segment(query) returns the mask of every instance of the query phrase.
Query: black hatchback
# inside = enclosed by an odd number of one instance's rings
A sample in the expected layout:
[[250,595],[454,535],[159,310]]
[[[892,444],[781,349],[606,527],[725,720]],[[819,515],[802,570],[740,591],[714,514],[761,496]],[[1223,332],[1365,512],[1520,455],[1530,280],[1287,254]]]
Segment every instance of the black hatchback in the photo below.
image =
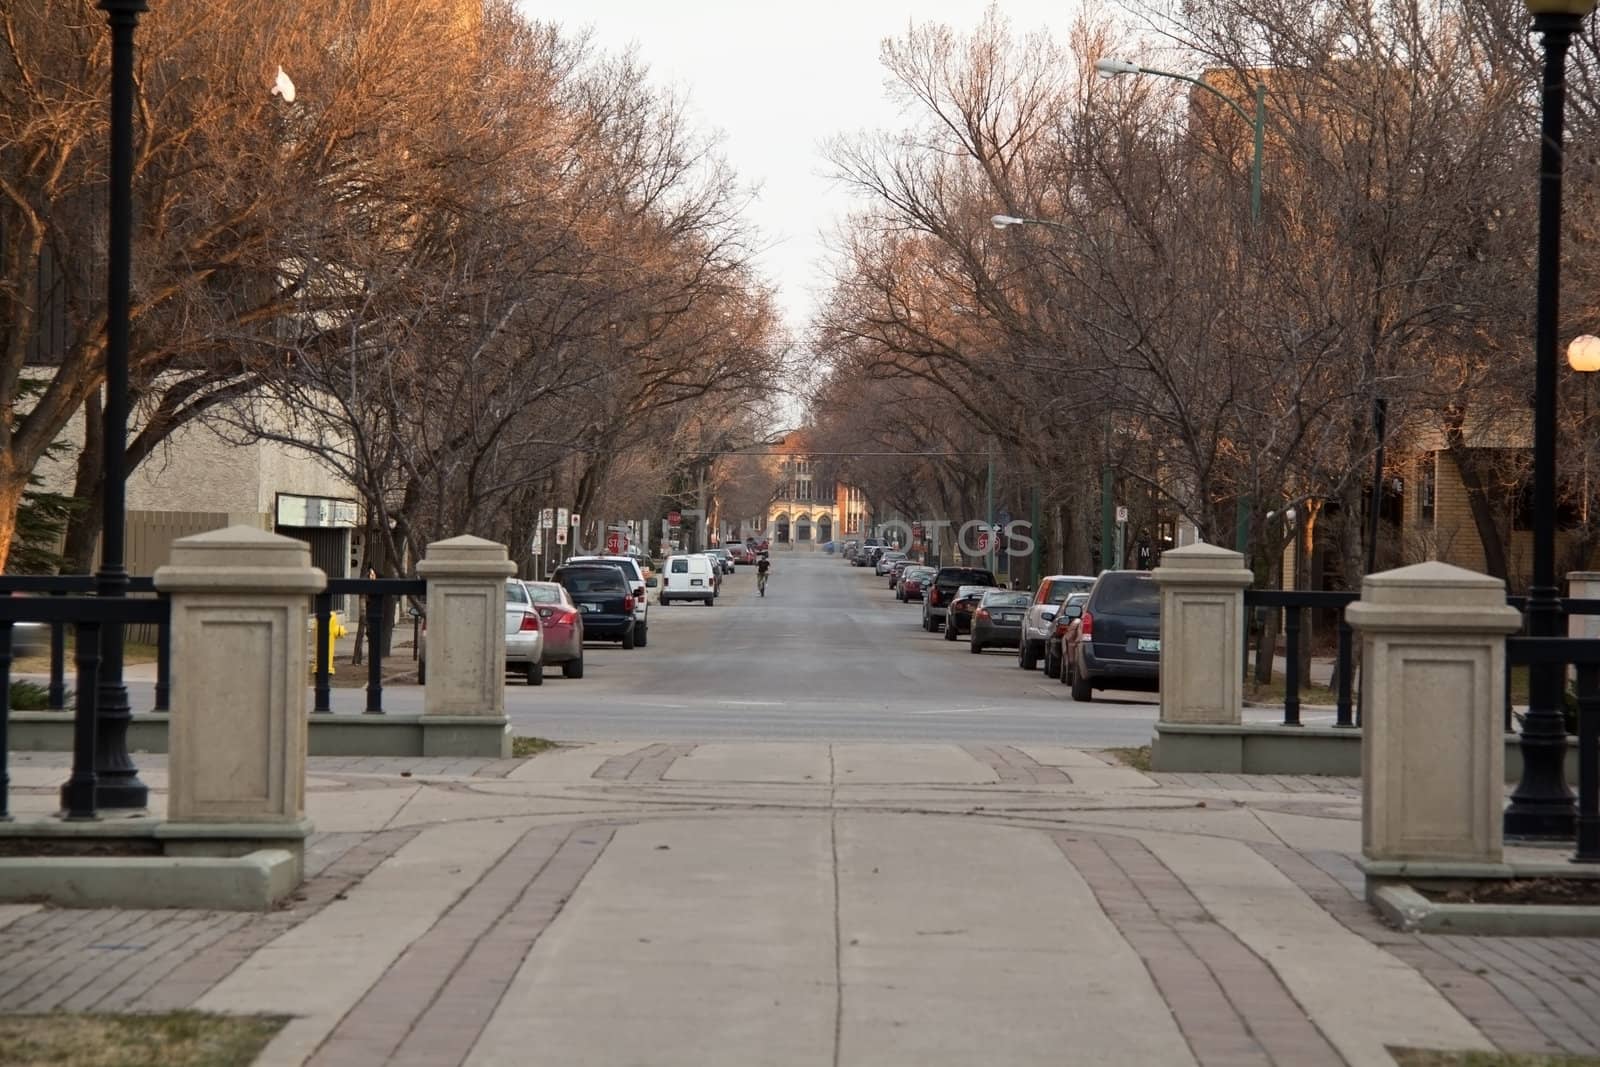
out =
[[624,650],[635,647],[634,612],[634,598],[630,585],[619,568],[607,563],[563,565],[555,571],[552,578],[566,589],[581,615],[583,630],[586,639],[619,640]]
[[1080,615],[1068,632],[1069,647],[1062,663],[1075,701],[1092,700],[1092,690],[1106,688],[1151,691],[1159,689],[1160,647],[1160,593],[1150,571],[1106,571],[1097,578]]

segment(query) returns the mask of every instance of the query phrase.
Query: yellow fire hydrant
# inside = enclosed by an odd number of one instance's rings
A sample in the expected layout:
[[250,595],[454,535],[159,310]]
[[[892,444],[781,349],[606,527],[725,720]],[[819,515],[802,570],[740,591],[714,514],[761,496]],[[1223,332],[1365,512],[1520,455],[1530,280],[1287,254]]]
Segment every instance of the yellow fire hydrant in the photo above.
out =
[[[339,611],[330,614],[328,626],[329,634],[328,638],[327,669],[330,676],[335,673],[335,641],[339,638],[347,635],[348,631],[343,625]],[[311,673],[316,674],[315,639],[316,620],[313,616],[311,623],[313,634],[312,654],[308,657]]]

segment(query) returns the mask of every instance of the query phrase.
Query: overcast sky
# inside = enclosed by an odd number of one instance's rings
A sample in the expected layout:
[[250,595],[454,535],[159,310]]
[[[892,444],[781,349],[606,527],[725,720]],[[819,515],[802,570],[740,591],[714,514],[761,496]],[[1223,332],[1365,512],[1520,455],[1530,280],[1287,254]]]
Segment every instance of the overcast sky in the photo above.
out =
[[[850,194],[829,180],[821,147],[834,134],[898,126],[896,111],[886,95],[878,45],[886,37],[902,35],[911,22],[941,22],[968,32],[980,23],[988,0],[790,0],[782,4],[756,0],[523,0],[522,9],[528,17],[594,31],[598,45],[612,52],[636,45],[658,84],[684,90],[701,129],[724,134],[724,150],[744,185],[760,187],[749,214],[770,246],[762,258],[766,274],[778,287],[791,327],[802,329],[815,299],[825,287],[823,237],[849,209]],[[999,6],[1018,33],[1046,27],[1063,38],[1075,7],[1071,0],[1001,0]]]

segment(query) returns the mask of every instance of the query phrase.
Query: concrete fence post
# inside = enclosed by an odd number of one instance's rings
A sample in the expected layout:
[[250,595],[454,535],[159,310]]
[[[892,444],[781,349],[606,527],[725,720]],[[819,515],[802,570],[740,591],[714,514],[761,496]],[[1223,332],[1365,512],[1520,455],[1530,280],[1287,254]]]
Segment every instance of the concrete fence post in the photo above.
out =
[[468,535],[429,544],[416,572],[427,581],[427,669],[424,698],[424,719],[444,717],[505,720],[505,583],[516,571],[503,545]]
[[[1590,571],[1576,571],[1567,573],[1568,587],[1568,596],[1575,599],[1600,599],[1600,572]],[[1600,638],[1600,615],[1569,614],[1568,619],[1568,636],[1574,638]]]
[[1507,605],[1502,580],[1437,562],[1427,562],[1365,577],[1360,600],[1347,608],[1347,618],[1362,640],[1363,686],[1362,808],[1363,848],[1370,874],[1381,874],[1388,864],[1501,864],[1505,744],[1502,728],[1506,636],[1521,627],[1521,614]]
[[249,527],[237,526],[180,539],[173,544],[170,563],[156,570],[154,585],[171,597],[171,661],[175,684],[169,726],[168,825],[162,828],[169,854],[241,854],[268,846],[290,849],[298,861],[309,826],[304,814],[307,741],[306,631],[311,596],[326,587],[325,574],[312,566],[306,543]]
[[1240,553],[1202,542],[1164,552],[1153,577],[1161,592],[1160,719],[1162,723],[1208,725],[1237,725],[1241,722],[1244,639],[1244,591],[1254,578]]

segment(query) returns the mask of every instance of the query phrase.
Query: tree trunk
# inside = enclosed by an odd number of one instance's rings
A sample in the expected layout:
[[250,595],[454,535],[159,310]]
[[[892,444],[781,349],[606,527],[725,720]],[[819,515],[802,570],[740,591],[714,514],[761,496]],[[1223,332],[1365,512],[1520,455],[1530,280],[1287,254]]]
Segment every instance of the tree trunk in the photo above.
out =
[[[1276,642],[1279,634],[1281,611],[1270,610],[1265,613],[1265,619],[1258,646],[1254,675],[1257,683],[1263,685],[1269,684],[1272,680]],[[1276,551],[1270,552],[1267,564],[1265,588],[1278,590],[1282,583],[1282,562],[1283,546],[1279,543],[1275,545]]]
[[[1321,501],[1307,501],[1303,505],[1303,540],[1300,545],[1296,568],[1296,587],[1308,591],[1313,590],[1314,584],[1311,568],[1315,554],[1317,525],[1322,507]],[[1312,648],[1316,632],[1315,612],[1309,609],[1301,609],[1301,624],[1298,653],[1300,676],[1302,686],[1309,684]]]
[[1452,447],[1446,454],[1454,461],[1467,496],[1469,507],[1482,547],[1487,574],[1508,581],[1508,564],[1505,540],[1495,519],[1493,506],[1489,498],[1486,475],[1475,450]]
[[0,572],[4,571],[11,552],[11,548],[17,525],[17,511],[28,486],[29,472],[13,469],[0,471]]
[[65,533],[63,555],[68,573],[87,574],[94,570],[97,544],[103,523],[102,479],[104,448],[101,396],[98,390],[91,392],[84,404],[84,445],[78,456],[73,495],[82,501],[82,507],[72,516]]

